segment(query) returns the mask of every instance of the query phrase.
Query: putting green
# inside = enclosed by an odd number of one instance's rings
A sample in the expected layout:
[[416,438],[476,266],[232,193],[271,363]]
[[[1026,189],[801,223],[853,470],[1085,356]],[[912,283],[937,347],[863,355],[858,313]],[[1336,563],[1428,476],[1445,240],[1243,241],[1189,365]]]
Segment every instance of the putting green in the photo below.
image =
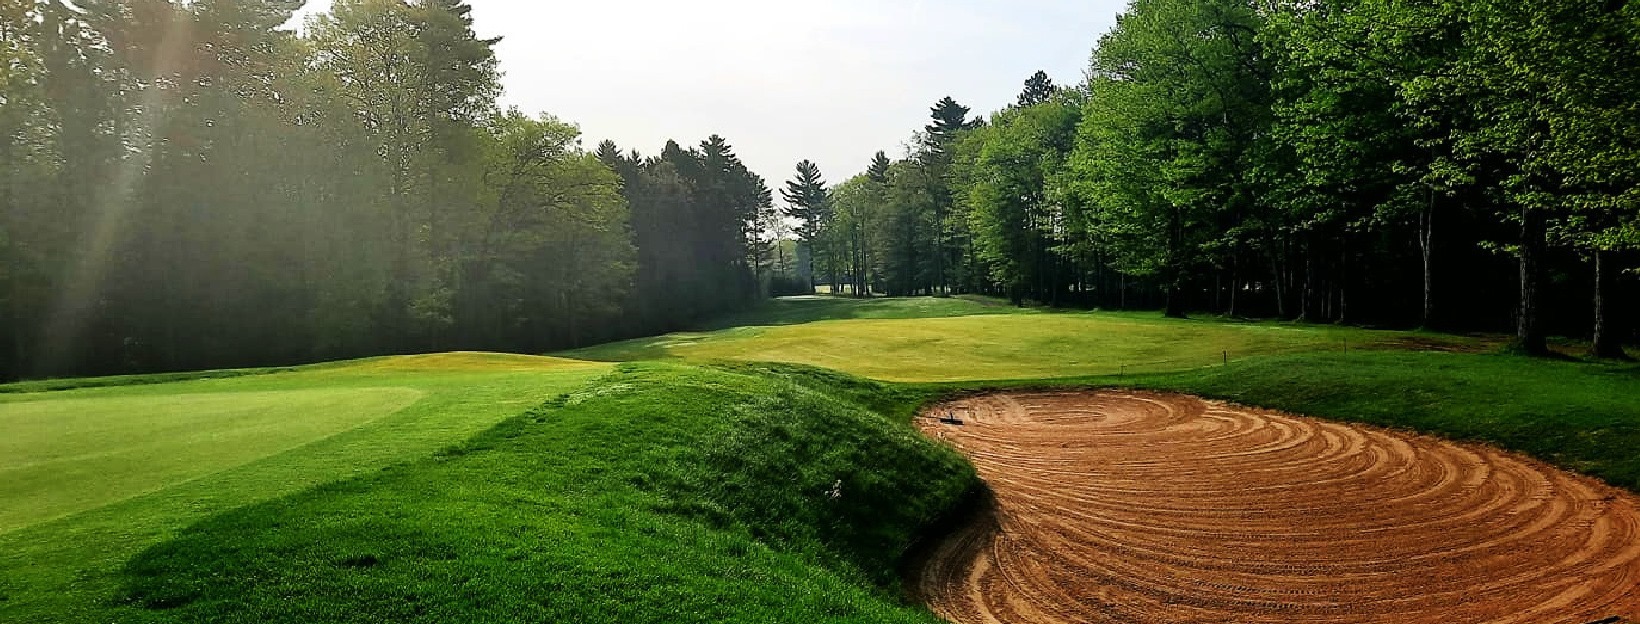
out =
[[0,501],[0,533],[96,507],[238,466],[361,426],[409,406],[425,394],[410,388],[334,388],[328,389],[166,395],[112,398],[52,398],[0,404],[0,429],[8,433],[0,442]]
[[1411,340],[1441,340],[1460,344],[1461,340],[1345,327],[1166,319],[1151,314],[1111,313],[1061,313],[1053,314],[990,314],[923,319],[859,318],[676,334],[611,344],[570,352],[573,357],[613,361],[652,359],[770,361],[816,365],[882,380],[910,382],[1027,379],[1180,370],[1221,364],[1226,354],[1231,358],[1399,345]]

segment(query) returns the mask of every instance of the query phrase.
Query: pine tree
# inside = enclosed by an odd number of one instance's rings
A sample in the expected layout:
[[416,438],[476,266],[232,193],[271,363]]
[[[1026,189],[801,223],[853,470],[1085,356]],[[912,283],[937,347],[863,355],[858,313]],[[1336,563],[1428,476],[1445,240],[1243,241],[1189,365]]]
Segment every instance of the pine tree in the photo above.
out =
[[978,123],[968,121],[969,108],[958,103],[952,98],[948,96],[939,101],[930,110],[932,123],[925,127],[924,145],[931,153],[942,154],[961,131],[974,127]]
[[[785,213],[787,217],[800,221],[797,230],[799,242],[806,250],[804,256],[808,261],[803,274],[813,280],[816,259],[829,266],[834,262],[822,239],[829,221],[829,194],[818,166],[808,159],[796,164],[796,175],[780,193],[788,206]],[[837,280],[836,271],[832,269],[830,280],[835,290]]]
[[875,155],[867,170],[867,174],[872,181],[880,185],[885,185],[889,182],[889,177],[891,162],[883,151],[878,151]]
[[1046,102],[1053,97],[1058,90],[1046,72],[1038,71],[1026,81],[1024,89],[1018,98],[1018,106],[1027,107]]

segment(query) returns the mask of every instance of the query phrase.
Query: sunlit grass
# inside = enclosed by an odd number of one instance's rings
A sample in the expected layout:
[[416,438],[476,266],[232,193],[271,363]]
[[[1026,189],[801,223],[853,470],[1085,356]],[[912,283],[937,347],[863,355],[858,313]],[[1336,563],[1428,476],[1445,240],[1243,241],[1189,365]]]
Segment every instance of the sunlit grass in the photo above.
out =
[[97,507],[248,463],[362,426],[400,410],[423,397],[423,392],[409,388],[327,388],[300,390],[157,395],[137,397],[57,398],[0,404],[0,428],[8,433],[0,442],[0,501],[0,533],[46,520]]
[[450,354],[330,364],[283,372],[165,383],[143,378],[55,381],[59,388],[81,383],[85,389],[0,395],[0,517],[0,622],[90,622],[115,590],[114,575],[130,556],[207,516],[427,456],[608,372],[608,365],[547,358],[477,354]]
[[1284,323],[1165,319],[1153,313],[1055,312],[1020,310],[962,300],[913,299],[864,301],[821,299],[782,302],[757,314],[738,317],[749,326],[702,332],[688,332],[610,344],[567,353],[572,357],[613,362],[651,359],[765,361],[809,364],[888,381],[943,381],[1048,378],[1190,369],[1252,356],[1395,346],[1412,341],[1455,347],[1473,346],[1473,341],[1456,337]]

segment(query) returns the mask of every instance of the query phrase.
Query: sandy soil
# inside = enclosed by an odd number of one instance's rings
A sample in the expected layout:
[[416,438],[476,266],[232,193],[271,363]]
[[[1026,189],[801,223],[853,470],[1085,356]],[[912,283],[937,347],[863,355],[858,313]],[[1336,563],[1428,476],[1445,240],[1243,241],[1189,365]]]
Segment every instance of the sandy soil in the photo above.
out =
[[[1119,622],[1194,623],[1215,622],[1580,624],[1609,617],[1640,618],[1640,497],[1514,454],[1392,431],[1326,422],[1180,396],[1119,392],[989,395],[935,406],[918,423],[927,434],[947,440],[971,458],[996,495],[991,508],[932,552],[912,584],[934,612],[955,623]],[[965,421],[961,426],[940,423],[936,417],[950,413]]]

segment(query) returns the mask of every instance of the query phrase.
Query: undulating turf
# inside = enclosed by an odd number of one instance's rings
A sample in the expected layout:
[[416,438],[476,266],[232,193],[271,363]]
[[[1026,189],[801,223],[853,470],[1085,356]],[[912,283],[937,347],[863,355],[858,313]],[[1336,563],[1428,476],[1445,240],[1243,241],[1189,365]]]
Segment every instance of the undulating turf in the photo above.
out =
[[[935,622],[896,594],[894,571],[908,545],[973,486],[973,472],[952,453],[915,435],[905,423],[920,405],[955,392],[1014,387],[1136,387],[1198,394],[1327,418],[1401,427],[1515,449],[1640,492],[1640,367],[1485,354],[1491,343],[1471,338],[1286,324],[1163,319],[1153,314],[1025,311],[979,299],[787,299],[714,323],[704,331],[582,349],[579,358],[675,360],[635,364],[588,386],[610,366],[522,356],[453,354],[373,359],[288,370],[215,371],[189,382],[186,375],[52,381],[0,394],[0,513],[0,622]],[[904,383],[884,383],[818,369],[751,360],[808,363]]]
[[122,607],[107,616],[129,622],[832,622],[937,622],[920,608],[904,605],[895,591],[895,566],[920,532],[971,490],[976,476],[955,452],[919,436],[904,418],[880,414],[872,406],[909,406],[907,397],[877,384],[821,371],[780,366],[713,369],[666,364],[635,364],[598,385],[504,423],[451,452],[368,476],[229,512],[191,527],[178,538],[146,551],[131,563]]
[[77,391],[0,394],[0,523],[0,623],[117,622],[104,613],[117,587],[117,573],[131,556],[209,515],[431,455],[563,392],[571,391],[610,371],[610,366],[548,358],[478,354],[452,354],[406,358],[383,358],[253,375],[227,375],[192,381],[153,383],[146,379],[81,380]]
[[606,361],[677,359],[689,361],[773,361],[813,365],[892,382],[1027,379],[1174,370],[1202,367],[1251,356],[1358,348],[1389,348],[1411,344],[1449,348],[1476,348],[1476,340],[1449,336],[1282,323],[1166,319],[1154,313],[1054,312],[1015,309],[967,300],[929,298],[857,301],[822,298],[783,300],[759,311],[734,317],[746,326],[703,332],[679,333],[582,349],[564,354],[569,357]]

